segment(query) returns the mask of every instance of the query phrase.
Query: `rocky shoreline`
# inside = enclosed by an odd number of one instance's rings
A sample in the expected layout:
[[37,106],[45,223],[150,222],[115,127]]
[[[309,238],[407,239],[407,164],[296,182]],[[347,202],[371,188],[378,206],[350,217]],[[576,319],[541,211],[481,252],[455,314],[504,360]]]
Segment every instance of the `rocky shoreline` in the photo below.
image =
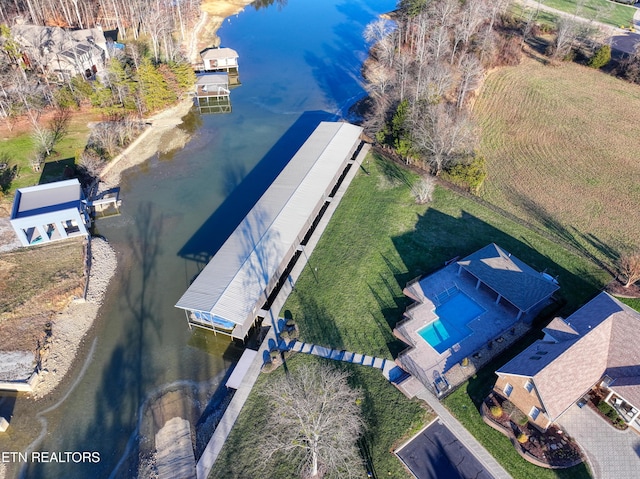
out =
[[41,398],[53,391],[71,368],[83,339],[92,326],[97,316],[110,281],[115,273],[117,265],[116,253],[108,242],[102,237],[89,238],[90,246],[91,262],[86,299],[76,299],[64,310],[58,313],[52,320],[52,334],[50,340],[45,346],[42,359],[40,373],[34,387],[33,395],[35,399]]

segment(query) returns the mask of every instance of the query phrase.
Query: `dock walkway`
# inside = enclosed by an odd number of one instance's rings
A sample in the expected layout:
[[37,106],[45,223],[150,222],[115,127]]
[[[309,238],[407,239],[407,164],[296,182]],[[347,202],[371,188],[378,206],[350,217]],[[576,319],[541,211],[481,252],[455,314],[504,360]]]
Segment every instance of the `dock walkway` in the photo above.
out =
[[281,340],[277,347],[282,351],[292,351],[309,354],[328,359],[366,366],[375,368],[381,370],[386,379],[392,381],[400,374],[402,374],[402,370],[391,360],[343,350],[339,350],[295,340],[288,342]]

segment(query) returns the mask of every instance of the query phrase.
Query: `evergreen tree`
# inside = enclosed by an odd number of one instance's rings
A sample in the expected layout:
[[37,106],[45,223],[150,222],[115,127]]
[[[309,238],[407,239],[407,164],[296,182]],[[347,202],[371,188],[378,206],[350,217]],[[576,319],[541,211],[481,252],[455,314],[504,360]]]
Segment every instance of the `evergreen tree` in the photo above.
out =
[[148,58],[144,58],[141,62],[137,70],[137,76],[139,87],[138,91],[144,108],[146,112],[152,112],[162,108],[175,101],[178,97],[171,90],[165,79],[152,62]]

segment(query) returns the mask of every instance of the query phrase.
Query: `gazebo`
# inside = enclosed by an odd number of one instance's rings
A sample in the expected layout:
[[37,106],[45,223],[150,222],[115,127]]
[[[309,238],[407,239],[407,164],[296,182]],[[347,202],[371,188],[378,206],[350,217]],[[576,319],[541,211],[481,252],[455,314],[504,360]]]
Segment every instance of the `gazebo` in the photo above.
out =
[[546,273],[537,271],[509,253],[497,245],[492,243],[461,260],[457,262],[459,276],[466,274],[476,279],[476,290],[483,285],[496,293],[496,304],[506,301],[518,310],[518,320],[524,314],[528,313],[545,304],[549,299],[559,288],[558,282],[552,277]]

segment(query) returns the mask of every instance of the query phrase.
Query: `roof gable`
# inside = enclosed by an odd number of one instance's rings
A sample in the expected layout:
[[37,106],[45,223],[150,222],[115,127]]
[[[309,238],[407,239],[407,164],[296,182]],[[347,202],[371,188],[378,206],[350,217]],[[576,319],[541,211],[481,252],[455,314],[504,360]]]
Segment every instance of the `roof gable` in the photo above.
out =
[[516,307],[522,311],[527,311],[552,295],[559,287],[556,283],[498,246],[492,243],[463,259],[457,264],[488,286]]
[[[555,420],[575,401],[606,374],[614,380],[610,387],[634,404],[640,404],[640,314],[606,293],[601,293],[563,321],[559,318],[554,319],[544,330],[558,342],[537,341],[498,370],[497,374],[513,374],[531,377],[551,420]],[[533,359],[540,348],[549,348],[548,354],[539,359]]]

